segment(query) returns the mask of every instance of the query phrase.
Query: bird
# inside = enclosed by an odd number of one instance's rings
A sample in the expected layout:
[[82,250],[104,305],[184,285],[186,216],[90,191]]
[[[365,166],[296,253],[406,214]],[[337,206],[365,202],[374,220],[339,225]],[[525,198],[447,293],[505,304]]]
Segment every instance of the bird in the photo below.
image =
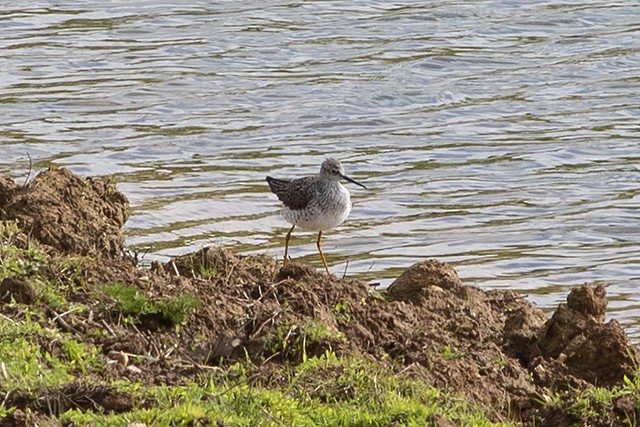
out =
[[345,175],[341,162],[334,158],[327,158],[322,163],[319,174],[291,180],[278,179],[267,175],[266,180],[271,190],[284,205],[282,213],[284,219],[292,225],[285,238],[285,249],[283,266],[287,265],[289,244],[292,233],[297,226],[304,230],[318,232],[316,245],[326,272],[330,274],[328,265],[321,247],[322,232],[332,229],[343,223],[350,213],[352,206],[349,192],[339,181],[343,179],[366,189],[368,187]]

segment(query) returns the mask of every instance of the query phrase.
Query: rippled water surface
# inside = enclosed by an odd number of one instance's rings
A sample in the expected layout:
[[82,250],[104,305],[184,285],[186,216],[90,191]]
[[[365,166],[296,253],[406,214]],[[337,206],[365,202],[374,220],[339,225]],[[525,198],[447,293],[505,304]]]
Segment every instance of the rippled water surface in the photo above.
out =
[[[221,243],[244,253],[267,253],[281,257],[287,225],[279,215],[280,205],[263,180],[266,174],[289,178],[315,173],[326,156],[341,158],[348,173],[371,189],[350,185],[354,207],[348,222],[325,235],[324,248],[333,271],[388,285],[401,270],[430,256],[451,262],[466,281],[484,288],[511,288],[529,295],[540,307],[551,308],[564,299],[570,286],[596,280],[608,285],[610,316],[623,321],[637,341],[640,334],[640,4],[636,1],[456,1],[410,2],[364,1],[158,2],[130,0],[55,2],[9,0],[0,4],[0,172],[26,177],[29,153],[37,170],[56,163],[84,175],[113,175],[132,202],[133,214],[127,225],[128,242],[134,249],[149,249],[146,261]],[[313,233],[295,232],[290,255],[321,267]]]

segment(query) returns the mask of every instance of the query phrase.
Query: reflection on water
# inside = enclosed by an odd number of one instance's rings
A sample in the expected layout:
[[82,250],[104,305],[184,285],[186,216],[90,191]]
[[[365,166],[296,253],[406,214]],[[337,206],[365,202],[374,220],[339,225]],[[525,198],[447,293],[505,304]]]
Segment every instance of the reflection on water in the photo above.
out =
[[[237,2],[161,5],[152,1],[76,2],[63,6],[44,1],[31,2],[28,8],[15,0],[0,5],[0,171],[24,177],[30,153],[39,169],[53,162],[85,175],[114,175],[133,204],[134,214],[126,227],[130,246],[151,249],[148,260],[194,250],[208,244],[222,244],[247,253],[267,253],[281,257],[287,224],[279,216],[280,205],[263,180],[266,174],[292,178],[316,172],[325,156],[340,157],[348,172],[371,189],[350,186],[355,207],[345,225],[326,233],[324,249],[333,271],[387,284],[409,264],[431,256],[451,262],[467,282],[488,288],[513,288],[527,294],[545,309],[564,299],[570,285],[599,280],[609,285],[610,315],[627,324],[635,337],[640,336],[640,295],[639,155],[640,85],[640,5],[633,1],[612,2],[589,0],[580,4],[512,1],[464,2],[264,2],[258,6]],[[291,256],[321,267],[312,233],[295,234]]]

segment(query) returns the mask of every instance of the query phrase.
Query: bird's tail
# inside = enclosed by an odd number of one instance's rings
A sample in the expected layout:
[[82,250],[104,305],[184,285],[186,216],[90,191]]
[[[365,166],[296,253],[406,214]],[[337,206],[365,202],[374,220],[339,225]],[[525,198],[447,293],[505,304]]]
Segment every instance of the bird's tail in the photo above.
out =
[[290,182],[291,181],[283,180],[279,179],[268,176],[267,175],[266,180],[270,187],[271,191],[275,194],[281,193],[286,190]]

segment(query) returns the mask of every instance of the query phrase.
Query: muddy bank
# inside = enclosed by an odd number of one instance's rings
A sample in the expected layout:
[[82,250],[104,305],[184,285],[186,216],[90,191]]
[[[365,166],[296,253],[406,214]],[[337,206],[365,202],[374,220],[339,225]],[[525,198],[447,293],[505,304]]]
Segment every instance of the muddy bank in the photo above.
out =
[[[584,284],[575,287],[550,318],[513,291],[485,291],[462,283],[451,264],[429,259],[407,268],[385,292],[372,292],[367,282],[330,276],[294,262],[283,269],[267,256],[241,256],[220,248],[208,248],[147,269],[137,268],[130,258],[123,256],[122,226],[130,214],[127,199],[110,183],[100,179],[82,179],[63,169],[44,171],[25,187],[0,176],[0,219],[16,221],[23,230],[16,245],[42,244],[50,253],[91,256],[95,260],[81,279],[88,289],[111,283],[129,284],[150,300],[149,308],[133,322],[123,322],[122,311],[115,310],[113,298],[96,299],[96,294],[85,289],[71,290],[66,298],[93,308],[56,317],[55,327],[98,346],[106,369],[95,381],[103,385],[97,390],[74,382],[72,405],[89,401],[109,410],[125,412],[133,405],[126,396],[115,395],[107,383],[122,377],[145,384],[184,384],[213,369],[224,369],[239,361],[250,359],[255,366],[254,382],[267,386],[283,381],[284,368],[327,353],[362,356],[393,369],[398,375],[409,375],[482,405],[498,419],[512,419],[524,425],[564,426],[585,421],[567,408],[580,391],[594,385],[609,387],[622,385],[625,378],[634,379],[640,356],[617,321],[604,322],[607,301],[603,286]],[[28,275],[7,277],[0,283],[0,312],[12,302],[32,305],[36,300]],[[6,404],[47,417],[47,395],[8,394]],[[601,425],[615,425],[626,416],[638,417],[635,398],[602,409]],[[182,318],[168,316],[167,300],[184,304],[190,316]],[[52,265],[51,275],[65,276]],[[55,388],[48,395],[62,392]]]

